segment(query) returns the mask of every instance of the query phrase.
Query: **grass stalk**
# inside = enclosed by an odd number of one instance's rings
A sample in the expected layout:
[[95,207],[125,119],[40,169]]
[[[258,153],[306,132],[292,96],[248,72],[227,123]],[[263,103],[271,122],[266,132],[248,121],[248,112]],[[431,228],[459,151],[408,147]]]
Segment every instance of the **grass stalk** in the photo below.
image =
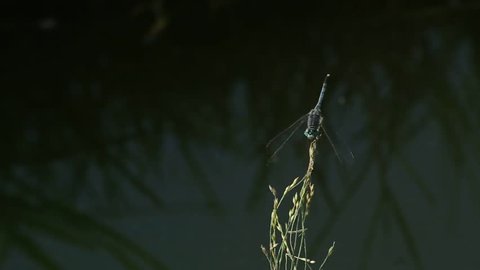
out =
[[[271,186],[268,187],[273,195],[273,203],[269,231],[269,243],[268,247],[260,246],[268,261],[270,266],[270,270],[288,270],[313,269],[315,261],[308,258],[307,253],[306,235],[307,229],[305,225],[314,193],[314,185],[311,181],[311,177],[315,164],[316,144],[317,140],[313,139],[309,148],[309,163],[305,175],[301,178],[297,177],[285,188],[280,198],[279,198],[276,190]],[[288,216],[284,224],[279,217],[279,210],[283,205],[286,200],[291,197],[292,204],[288,212]],[[333,254],[334,242],[319,268],[322,269],[329,257]]]

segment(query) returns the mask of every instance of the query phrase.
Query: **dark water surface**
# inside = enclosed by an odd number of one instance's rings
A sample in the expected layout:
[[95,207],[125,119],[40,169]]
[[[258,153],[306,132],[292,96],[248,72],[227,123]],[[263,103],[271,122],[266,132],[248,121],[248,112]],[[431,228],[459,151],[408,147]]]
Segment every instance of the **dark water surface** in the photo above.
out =
[[6,12],[1,27],[3,35],[2,64],[0,195],[0,253],[4,269],[269,269],[259,245],[267,243],[271,203],[270,184],[279,190],[306,170],[308,144],[300,131],[281,153],[279,161],[267,166],[266,141],[314,106],[326,72],[332,74],[323,106],[326,123],[338,142],[356,154],[354,162],[339,163],[326,139],[320,141],[315,175],[316,193],[307,235],[312,259],[321,260],[332,241],[336,241],[336,251],[326,269],[480,269],[480,223],[480,137],[479,8],[471,4],[371,7],[307,2],[294,7],[282,3],[229,1],[202,1],[154,2],[73,6],[46,4],[35,12]]

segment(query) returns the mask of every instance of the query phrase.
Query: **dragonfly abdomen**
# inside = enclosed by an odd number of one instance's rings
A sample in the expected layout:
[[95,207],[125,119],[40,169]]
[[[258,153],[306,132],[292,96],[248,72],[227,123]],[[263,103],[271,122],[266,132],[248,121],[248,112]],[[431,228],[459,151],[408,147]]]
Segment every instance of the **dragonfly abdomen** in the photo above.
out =
[[304,133],[304,134],[308,139],[312,140],[317,137],[320,136],[320,128],[321,122],[323,118],[320,114],[319,110],[312,109],[309,113],[308,116],[307,123],[307,127]]

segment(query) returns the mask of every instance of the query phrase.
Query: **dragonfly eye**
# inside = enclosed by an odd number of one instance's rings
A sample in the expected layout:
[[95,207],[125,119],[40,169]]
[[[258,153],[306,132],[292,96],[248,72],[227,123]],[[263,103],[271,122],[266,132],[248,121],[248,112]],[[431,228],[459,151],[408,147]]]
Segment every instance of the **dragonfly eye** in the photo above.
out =
[[308,128],[307,128],[304,133],[304,134],[309,140],[313,140],[314,138],[318,136],[318,132],[312,129]]

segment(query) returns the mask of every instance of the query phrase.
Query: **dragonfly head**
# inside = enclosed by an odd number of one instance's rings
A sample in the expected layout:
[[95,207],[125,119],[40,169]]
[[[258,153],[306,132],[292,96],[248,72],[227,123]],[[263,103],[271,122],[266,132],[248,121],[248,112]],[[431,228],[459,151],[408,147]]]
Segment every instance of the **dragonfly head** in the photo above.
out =
[[320,131],[315,129],[309,128],[307,128],[304,133],[305,136],[310,140],[312,140],[318,137],[319,135],[320,137]]

